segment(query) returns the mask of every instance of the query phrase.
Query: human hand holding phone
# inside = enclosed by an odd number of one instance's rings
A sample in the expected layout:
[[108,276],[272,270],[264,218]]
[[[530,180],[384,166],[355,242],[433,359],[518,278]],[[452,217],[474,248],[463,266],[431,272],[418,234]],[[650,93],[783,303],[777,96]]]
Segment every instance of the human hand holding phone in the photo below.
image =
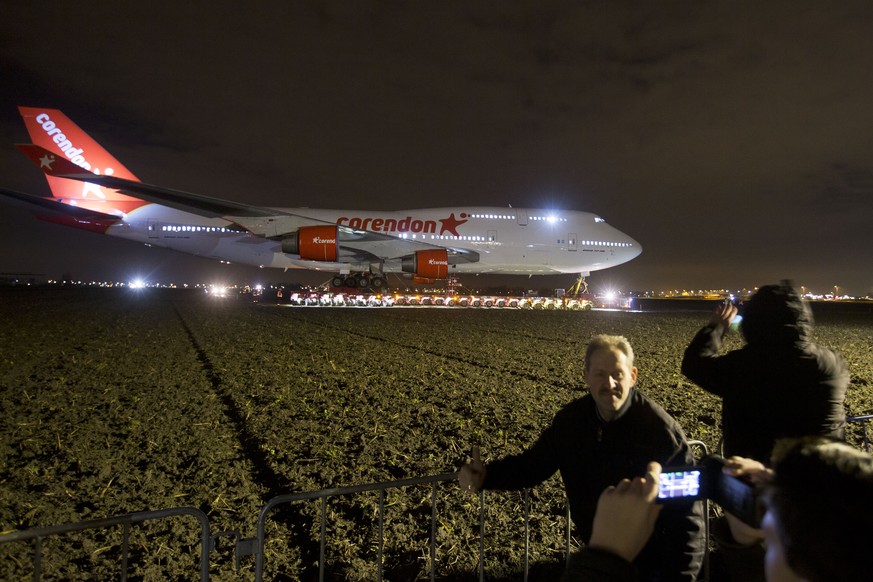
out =
[[600,496],[592,527],[592,534],[588,545],[593,549],[608,551],[629,561],[633,560],[646,544],[652,533],[658,516],[663,506],[655,503],[657,497],[661,470],[660,464],[656,462],[649,462],[645,476],[622,480],[617,485],[608,487]]
[[710,320],[710,324],[714,326],[721,326],[726,332],[730,327],[731,323],[737,315],[739,309],[728,299],[726,299],[716,307],[711,316]]

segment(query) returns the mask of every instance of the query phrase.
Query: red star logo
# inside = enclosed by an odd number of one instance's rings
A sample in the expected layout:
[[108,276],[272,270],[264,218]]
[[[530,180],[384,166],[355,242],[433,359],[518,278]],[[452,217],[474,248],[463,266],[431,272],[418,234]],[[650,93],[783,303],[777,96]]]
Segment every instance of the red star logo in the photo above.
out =
[[458,237],[457,227],[467,222],[466,215],[465,213],[461,213],[461,217],[464,220],[459,220],[455,218],[455,214],[451,213],[449,217],[445,219],[438,219],[442,224],[440,235],[442,235],[448,231],[452,235]]

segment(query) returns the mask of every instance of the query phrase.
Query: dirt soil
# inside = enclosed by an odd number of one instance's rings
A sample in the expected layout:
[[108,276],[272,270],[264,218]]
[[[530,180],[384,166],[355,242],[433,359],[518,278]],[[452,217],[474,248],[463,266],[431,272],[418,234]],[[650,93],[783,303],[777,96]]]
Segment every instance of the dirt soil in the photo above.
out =
[[[234,538],[255,536],[259,510],[275,495],[456,472],[474,444],[482,447],[483,461],[516,452],[534,440],[562,405],[582,395],[582,352],[588,339],[597,332],[623,334],[634,344],[640,374],[638,386],[680,421],[690,439],[699,439],[714,451],[720,438],[720,403],[683,378],[678,368],[685,345],[707,318],[707,312],[636,313],[424,308],[325,308],[280,306],[211,297],[191,291],[50,289],[0,289],[0,532],[55,525],[139,511],[189,506],[205,511],[212,532],[236,532],[218,537],[209,564],[214,580],[253,580],[254,560],[250,555],[234,563]],[[331,499],[326,508],[328,580],[375,580],[379,574],[376,492]],[[386,495],[383,577],[387,580],[429,579],[431,485],[390,490]],[[200,529],[192,517],[153,520],[131,528],[129,574],[132,580],[197,579],[200,569]],[[317,579],[319,501],[284,505],[267,516],[265,579]],[[454,481],[437,485],[436,579],[478,580],[478,497],[460,494]],[[848,415],[873,414],[873,312],[817,314],[816,341],[839,350],[851,368]],[[118,577],[121,527],[46,538],[42,546],[43,580]],[[524,546],[522,493],[487,493],[484,574],[488,580],[521,579]],[[559,569],[564,556],[565,505],[560,483],[556,476],[532,492],[530,548],[533,577],[545,578]],[[0,545],[0,579],[31,577],[32,543]],[[848,439],[862,447],[861,424],[852,424]],[[740,347],[741,338],[731,335],[726,348]]]

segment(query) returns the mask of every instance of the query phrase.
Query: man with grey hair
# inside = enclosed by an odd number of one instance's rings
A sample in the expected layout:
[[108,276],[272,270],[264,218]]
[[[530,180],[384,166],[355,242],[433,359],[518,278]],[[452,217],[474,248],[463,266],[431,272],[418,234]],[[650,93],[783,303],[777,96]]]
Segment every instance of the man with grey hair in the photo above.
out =
[[[462,490],[476,492],[485,489],[513,490],[534,487],[560,471],[571,509],[571,516],[581,538],[587,543],[590,538],[593,520],[599,496],[606,487],[623,479],[645,475],[650,461],[656,461],[664,467],[693,464],[693,456],[681,426],[663,409],[634,388],[639,372],[633,364],[633,351],[627,339],[621,336],[598,335],[591,339],[585,354],[585,379],[589,393],[573,401],[557,412],[551,424],[531,447],[517,455],[512,455],[485,465],[479,457],[478,447],[474,449],[472,462],[463,466],[458,475]],[[642,580],[696,580],[705,550],[702,502],[684,504],[672,504],[661,511],[655,526],[655,533],[634,561]]]

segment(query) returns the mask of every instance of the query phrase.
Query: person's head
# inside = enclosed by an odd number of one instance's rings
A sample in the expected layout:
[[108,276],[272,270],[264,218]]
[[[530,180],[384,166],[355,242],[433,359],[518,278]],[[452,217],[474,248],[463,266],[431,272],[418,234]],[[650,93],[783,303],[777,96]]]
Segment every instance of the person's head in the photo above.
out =
[[780,284],[763,286],[744,304],[741,325],[742,333],[749,343],[790,344],[799,341],[808,341],[813,325],[813,316],[809,305],[804,301],[800,292],[790,281],[784,280]]
[[637,378],[637,369],[633,366],[634,356],[632,348],[627,339],[622,336],[598,335],[589,342],[585,355],[585,381],[602,417],[606,420],[610,420],[626,401]]
[[859,451],[846,444],[819,437],[780,442],[774,452],[774,476],[765,496],[767,509],[762,524],[767,546],[765,568],[768,582],[793,582],[801,580],[816,582],[870,579],[869,532],[873,518],[873,456]]

